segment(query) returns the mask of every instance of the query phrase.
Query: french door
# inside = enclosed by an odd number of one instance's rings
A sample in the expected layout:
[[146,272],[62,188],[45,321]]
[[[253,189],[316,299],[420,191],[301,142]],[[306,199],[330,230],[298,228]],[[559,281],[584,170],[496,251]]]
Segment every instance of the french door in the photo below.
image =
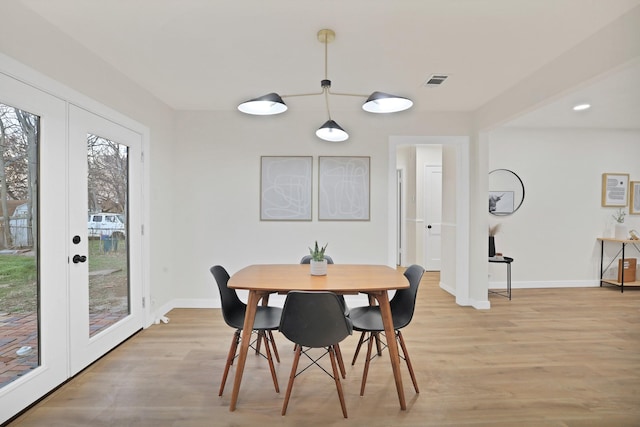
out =
[[[72,376],[140,329],[143,323],[142,270],[140,238],[141,232],[141,135],[131,130],[74,105],[69,105],[69,234],[67,239],[69,243],[70,347],[70,365]],[[92,229],[88,229],[88,218],[96,213],[106,213],[101,217],[112,220]]]
[[[1,229],[0,273],[2,289],[29,289],[17,298],[0,291],[0,357],[0,425],[74,375],[144,326],[141,259],[142,163],[140,134],[0,72],[0,139],[3,158],[0,164],[0,177],[14,186],[0,189]],[[121,221],[117,226],[89,238],[88,213],[99,211],[110,212],[109,219]],[[5,278],[17,264],[29,271],[20,277]]]

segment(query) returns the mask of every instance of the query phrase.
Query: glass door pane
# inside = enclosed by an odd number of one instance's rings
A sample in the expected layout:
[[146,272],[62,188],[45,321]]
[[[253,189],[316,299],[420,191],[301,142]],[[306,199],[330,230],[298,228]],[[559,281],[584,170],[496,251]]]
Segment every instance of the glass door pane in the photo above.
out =
[[18,379],[40,365],[40,336],[38,311],[39,301],[38,258],[38,158],[39,120],[38,116],[11,106],[0,103],[0,388]]
[[130,314],[128,261],[127,228],[128,164],[128,146],[89,133],[87,139],[88,192],[89,282],[89,306],[90,336],[94,335]]

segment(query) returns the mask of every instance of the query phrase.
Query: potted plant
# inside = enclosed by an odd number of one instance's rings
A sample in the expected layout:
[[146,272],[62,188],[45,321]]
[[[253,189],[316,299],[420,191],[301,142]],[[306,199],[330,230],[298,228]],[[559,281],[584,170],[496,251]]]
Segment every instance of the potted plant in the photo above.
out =
[[326,244],[322,247],[319,247],[317,240],[313,249],[309,248],[310,253],[311,257],[310,266],[311,275],[327,275],[327,261],[324,257],[325,251],[328,244]]
[[628,237],[628,232],[626,227],[624,223],[626,212],[623,208],[619,208],[612,216],[616,222],[615,221],[614,236],[615,238],[621,240],[626,240]]

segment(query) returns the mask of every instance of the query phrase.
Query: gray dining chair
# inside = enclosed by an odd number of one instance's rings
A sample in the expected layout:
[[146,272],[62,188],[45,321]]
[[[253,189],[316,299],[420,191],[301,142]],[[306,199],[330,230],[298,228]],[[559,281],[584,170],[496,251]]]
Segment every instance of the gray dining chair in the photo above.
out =
[[[221,299],[222,313],[226,324],[235,330],[231,345],[228,354],[218,395],[222,396],[230,368],[237,356],[236,352],[241,339],[241,334],[244,327],[245,314],[247,306],[239,298],[235,290],[227,286],[230,276],[224,267],[217,265],[210,268],[210,271],[214,277],[218,287]],[[256,350],[256,354],[263,356],[268,360],[269,365],[275,389],[279,394],[279,388],[271,351],[273,348],[273,354],[278,362],[280,361],[272,332],[278,329],[282,312],[282,308],[269,306],[258,306],[254,322],[253,331],[257,334],[257,338],[250,343],[250,347]],[[260,341],[264,341],[265,354],[260,353],[258,344]]]
[[[395,336],[401,350],[400,357],[406,362],[413,384],[416,393],[419,393],[418,385],[401,330],[403,328],[410,324],[414,313],[418,288],[424,272],[424,268],[414,264],[407,268],[404,273],[409,282],[409,288],[398,290],[390,301],[390,305],[393,321]],[[385,333],[379,306],[373,305],[360,307],[350,309],[350,317],[355,331],[360,331],[361,335],[354,354],[352,365],[354,365],[363,343],[367,342],[367,353],[361,386],[360,395],[364,394],[365,386],[371,359],[372,347],[375,341],[377,348],[377,353],[372,356],[380,355],[386,346],[380,338]]]
[[[295,353],[282,411],[282,416],[286,414],[295,378],[309,367],[315,364],[334,379],[344,418],[347,418],[347,411],[337,365],[336,345],[352,333],[352,325],[350,319],[344,315],[343,308],[337,295],[330,292],[291,291],[287,295],[284,305],[279,330],[284,336],[295,344]],[[328,353],[330,357],[332,368],[332,374],[325,369],[317,362]],[[311,361],[305,368],[298,371],[299,362],[302,353]],[[326,350],[318,357],[313,357],[308,351],[316,348],[323,348]]]

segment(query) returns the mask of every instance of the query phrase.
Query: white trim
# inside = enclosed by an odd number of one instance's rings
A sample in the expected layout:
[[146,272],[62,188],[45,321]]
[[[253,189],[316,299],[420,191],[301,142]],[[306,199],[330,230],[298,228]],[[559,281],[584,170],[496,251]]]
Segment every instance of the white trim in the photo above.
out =
[[[559,281],[512,281],[511,289],[534,289],[541,288],[539,289],[548,288],[580,288],[599,287],[601,283],[597,280],[579,280]],[[506,289],[506,281],[491,281],[489,284],[489,289]]]
[[470,199],[469,178],[470,140],[469,136],[409,136],[405,137],[393,136],[389,138],[388,149],[388,231],[388,260],[389,266],[394,266],[396,257],[395,251],[396,233],[396,188],[395,184],[397,165],[397,148],[402,145],[415,145],[426,144],[449,145],[456,147],[456,198],[458,202],[456,206],[456,224],[452,224],[456,229],[456,261],[455,272],[456,282],[454,292],[447,291],[456,296],[456,303],[460,305],[470,305],[468,298],[470,290],[469,285],[469,234],[470,226],[469,221]]

